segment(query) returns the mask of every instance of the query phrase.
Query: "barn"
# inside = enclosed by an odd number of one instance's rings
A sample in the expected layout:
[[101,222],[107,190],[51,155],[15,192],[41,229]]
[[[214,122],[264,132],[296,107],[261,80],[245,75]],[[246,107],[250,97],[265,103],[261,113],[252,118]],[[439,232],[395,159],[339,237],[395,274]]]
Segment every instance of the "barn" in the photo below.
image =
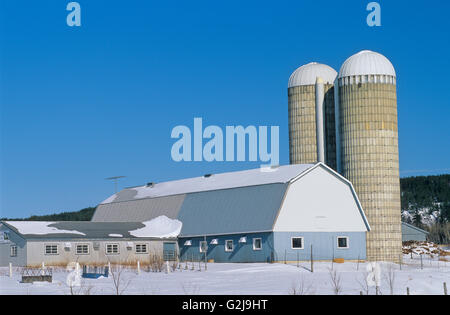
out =
[[47,222],[25,221],[1,221],[0,226],[0,266],[7,266],[10,262],[14,266],[40,266],[40,264],[65,266],[72,262],[78,262],[82,264],[100,264],[115,263],[126,264],[147,263],[152,256],[163,256],[167,259],[174,258],[176,250],[177,235],[181,227],[180,222],[162,216],[150,221],[137,223],[133,222]]
[[179,257],[181,261],[202,259],[218,262],[272,262],[308,260],[312,257],[316,260],[330,260],[336,258],[353,260],[366,258],[366,233],[370,231],[370,227],[354,189],[351,183],[326,165],[320,162],[316,164],[297,164],[217,174],[208,174],[198,177],[159,183],[149,183],[143,186],[127,188],[113,195],[98,205],[92,221],[97,223],[118,222],[143,222],[162,216],[181,221],[182,227],[178,239]]

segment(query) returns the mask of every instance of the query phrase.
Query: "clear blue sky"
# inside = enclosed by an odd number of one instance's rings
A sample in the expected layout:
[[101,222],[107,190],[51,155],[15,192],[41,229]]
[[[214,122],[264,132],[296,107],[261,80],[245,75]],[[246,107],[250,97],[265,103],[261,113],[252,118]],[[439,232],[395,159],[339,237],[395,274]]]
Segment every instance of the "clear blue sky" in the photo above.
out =
[[122,1],[80,0],[83,26],[70,28],[66,23],[68,0],[47,0],[31,1],[1,1],[0,8],[1,196],[1,216],[15,217],[75,210],[98,204],[113,192],[115,186],[103,178],[116,175],[127,175],[119,187],[137,185],[210,173],[258,167],[261,163],[227,162],[173,162],[169,152],[174,141],[170,136],[171,129],[180,124],[192,126],[194,117],[202,117],[205,125],[280,125],[280,164],[288,164],[287,79],[297,67],[311,61],[326,63],[337,70],[346,58],[363,49],[375,50],[387,56],[396,68],[398,79],[400,166],[402,176],[450,172],[450,105],[448,87],[450,37],[448,17],[450,6],[449,1],[381,1],[382,27],[370,28],[366,23],[368,0],[300,1],[207,0],[191,1]]

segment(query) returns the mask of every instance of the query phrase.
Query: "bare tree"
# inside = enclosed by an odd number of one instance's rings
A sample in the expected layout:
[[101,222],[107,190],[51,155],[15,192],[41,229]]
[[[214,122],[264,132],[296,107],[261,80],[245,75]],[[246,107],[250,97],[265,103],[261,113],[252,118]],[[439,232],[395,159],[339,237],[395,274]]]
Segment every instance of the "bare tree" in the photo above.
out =
[[111,268],[110,272],[113,282],[115,293],[117,295],[122,295],[129,285],[131,281],[131,279],[126,279],[125,274],[126,268],[119,264]]
[[386,268],[386,271],[384,275],[385,280],[387,283],[390,289],[390,294],[393,295],[394,295],[394,287],[396,275],[394,264],[390,263],[389,262]]
[[291,289],[290,292],[291,295],[307,295],[314,294],[312,282],[306,283],[304,276],[301,276],[299,281],[297,284],[293,284]]
[[369,291],[370,287],[368,282],[367,279],[369,275],[369,273],[367,272],[363,272],[362,274],[363,278],[362,280],[358,278],[356,280],[360,286],[363,292],[367,295],[369,295]]
[[341,278],[337,271],[338,270],[330,269],[329,268],[330,279],[331,277],[331,282],[334,294],[337,295],[339,295],[342,291],[342,287]]

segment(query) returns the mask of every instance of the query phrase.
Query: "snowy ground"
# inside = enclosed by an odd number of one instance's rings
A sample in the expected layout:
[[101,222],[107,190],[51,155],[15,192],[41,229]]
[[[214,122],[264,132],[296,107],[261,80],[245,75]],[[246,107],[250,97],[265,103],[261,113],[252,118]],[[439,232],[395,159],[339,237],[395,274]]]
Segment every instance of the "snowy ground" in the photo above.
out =
[[[181,271],[177,270],[168,274],[143,271],[138,275],[135,269],[127,269],[122,273],[120,290],[125,289],[124,294],[173,294],[186,295],[203,294],[208,295],[227,294],[246,295],[280,294],[284,295],[293,294],[295,288],[297,294],[334,294],[330,271],[332,267],[336,274],[336,278],[340,278],[341,294],[354,294],[367,293],[364,283],[367,276],[366,269],[367,263],[346,262],[342,264],[327,262],[315,262],[314,267],[314,274],[309,271],[310,266],[309,262],[303,262],[298,265],[294,264],[230,264],[208,263],[208,271],[200,270],[196,262],[194,270],[184,270],[184,263]],[[422,270],[420,259],[417,255],[411,260],[410,255],[405,255],[404,264],[400,265],[396,264],[381,263],[381,282],[380,293],[385,295],[390,294],[389,274],[394,275],[394,294],[406,294],[406,287],[410,288],[410,294],[443,294],[443,282],[450,286],[450,262],[440,261],[436,258],[422,258]],[[30,284],[20,283],[21,276],[18,269],[14,268],[13,278],[8,277],[9,268],[2,267],[0,271],[0,294],[20,294],[24,295],[39,294],[71,294],[66,282],[69,272],[62,269],[54,270],[52,283],[45,282]],[[112,277],[95,279],[82,279],[82,286],[73,289],[75,294],[115,294],[115,289]],[[375,294],[375,288],[371,287],[368,294]]]

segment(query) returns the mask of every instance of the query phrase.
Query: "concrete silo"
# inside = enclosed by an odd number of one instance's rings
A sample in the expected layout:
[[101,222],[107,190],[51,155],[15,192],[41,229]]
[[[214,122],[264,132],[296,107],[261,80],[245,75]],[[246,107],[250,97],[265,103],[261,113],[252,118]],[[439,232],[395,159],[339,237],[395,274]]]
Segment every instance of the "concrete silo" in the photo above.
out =
[[337,138],[337,155],[338,171],[352,182],[362,205],[372,230],[367,235],[367,260],[379,260],[398,261],[401,257],[401,223],[399,169],[397,118],[396,76],[394,68],[389,60],[379,53],[364,50],[348,58],[341,67],[336,85],[340,88],[335,95],[336,100]]
[[[309,163],[314,163],[322,159],[329,166],[336,169],[335,124],[334,99],[334,82],[338,72],[328,66],[323,64],[313,62],[302,66],[295,70],[289,78],[288,94],[289,130],[290,164]],[[316,106],[322,113],[316,111]],[[321,142],[324,146],[319,146]],[[323,137],[319,136],[322,132]]]

